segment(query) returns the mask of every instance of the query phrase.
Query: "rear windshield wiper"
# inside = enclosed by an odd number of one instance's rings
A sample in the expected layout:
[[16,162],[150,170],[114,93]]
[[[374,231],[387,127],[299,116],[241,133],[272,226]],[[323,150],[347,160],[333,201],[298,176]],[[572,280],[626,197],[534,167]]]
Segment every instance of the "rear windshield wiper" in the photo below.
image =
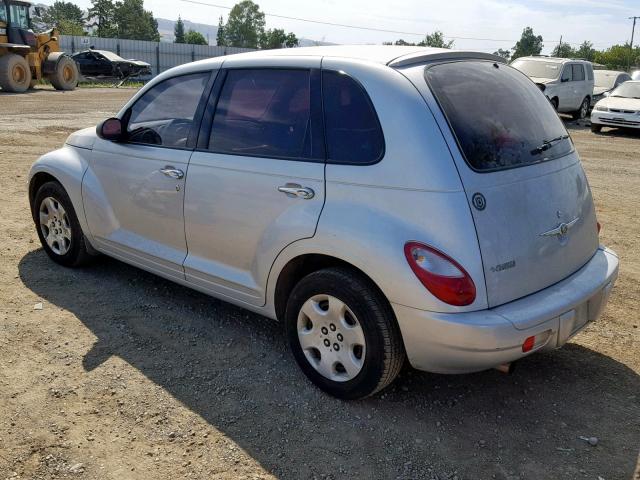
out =
[[547,150],[551,148],[556,144],[561,141],[569,138],[569,135],[562,135],[557,137],[550,140],[543,140],[543,144],[533,149],[530,153],[534,155],[540,154]]

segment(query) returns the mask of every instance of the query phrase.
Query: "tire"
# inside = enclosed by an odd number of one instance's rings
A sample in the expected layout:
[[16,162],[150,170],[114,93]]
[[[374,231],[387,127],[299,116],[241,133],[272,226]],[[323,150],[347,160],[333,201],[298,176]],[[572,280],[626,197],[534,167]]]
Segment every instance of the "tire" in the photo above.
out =
[[575,120],[585,119],[589,111],[590,102],[588,97],[585,97],[579,109],[576,111],[572,113],[572,118]]
[[61,56],[57,63],[55,72],[47,77],[56,90],[70,91],[75,89],[78,83],[79,75],[78,68],[74,60],[67,56]]
[[556,112],[558,111],[558,109],[559,103],[558,98],[555,97],[550,100],[551,104]]
[[36,192],[32,206],[32,212],[38,235],[43,248],[49,257],[55,262],[68,267],[77,267],[87,264],[92,258],[88,251],[86,241],[71,201],[65,190],[59,183],[52,181],[44,184]]
[[8,53],[0,57],[0,88],[6,92],[22,93],[28,90],[32,79],[31,71],[27,60],[22,56],[12,53]]
[[405,359],[405,353],[398,325],[390,305],[384,296],[366,277],[351,269],[337,267],[317,271],[306,276],[295,286],[288,300],[285,313],[285,325],[290,348],[298,364],[307,377],[319,388],[336,397],[347,400],[367,397],[383,389],[393,381],[403,366]]
[[592,122],[591,127],[591,131],[594,133],[600,133],[602,129],[602,125],[594,124]]

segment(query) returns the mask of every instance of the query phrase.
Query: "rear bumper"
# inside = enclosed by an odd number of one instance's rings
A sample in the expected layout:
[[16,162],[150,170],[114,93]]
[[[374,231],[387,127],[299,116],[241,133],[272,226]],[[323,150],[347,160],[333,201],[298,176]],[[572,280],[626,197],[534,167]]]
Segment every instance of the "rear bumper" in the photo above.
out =
[[609,112],[601,112],[593,109],[591,116],[591,124],[615,127],[640,128],[640,115],[636,114]]
[[[465,373],[484,370],[506,363],[515,361],[536,351],[559,348],[589,323],[597,319],[605,306],[618,274],[618,258],[612,250],[600,247],[590,261],[578,271],[560,282],[529,296],[492,309],[458,314],[435,313],[416,309],[397,304],[392,304],[401,330],[406,351],[411,365],[417,369],[439,373]],[[536,336],[534,348],[526,354],[522,352],[522,343],[530,336]]]

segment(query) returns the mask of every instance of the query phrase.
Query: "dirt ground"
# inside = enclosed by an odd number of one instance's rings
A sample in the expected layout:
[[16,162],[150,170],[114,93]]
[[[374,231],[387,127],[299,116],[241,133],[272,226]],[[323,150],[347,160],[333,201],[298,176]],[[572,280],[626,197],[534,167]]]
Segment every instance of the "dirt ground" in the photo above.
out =
[[[0,478],[45,479],[268,479],[410,478],[441,479],[639,479],[640,409],[640,135],[610,129],[599,136],[573,123],[568,126],[583,160],[595,197],[604,243],[615,249],[622,259],[620,277],[604,317],[559,351],[527,357],[512,376],[493,371],[461,376],[434,375],[406,369],[389,390],[364,401],[343,403],[316,390],[301,374],[287,350],[280,325],[105,257],[82,270],[69,270],[50,262],[40,247],[29,212],[26,183],[29,166],[39,155],[59,147],[70,132],[94,124],[117,111],[135,90],[85,89],[65,93],[42,89],[23,95],[0,94],[0,237]],[[598,437],[595,447],[578,437]]]

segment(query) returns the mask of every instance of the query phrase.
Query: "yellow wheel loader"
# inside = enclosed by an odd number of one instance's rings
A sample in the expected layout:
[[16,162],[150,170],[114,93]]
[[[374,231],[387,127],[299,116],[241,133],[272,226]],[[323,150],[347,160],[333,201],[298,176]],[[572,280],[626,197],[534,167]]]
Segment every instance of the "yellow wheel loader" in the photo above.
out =
[[73,90],[77,86],[79,75],[77,65],[73,59],[60,50],[58,39],[58,32],[55,28],[42,33],[36,34],[30,29],[31,23],[29,9],[31,5],[27,2],[18,0],[0,0],[0,89],[5,92],[23,92],[30,88],[37,81],[45,77],[58,90]]

